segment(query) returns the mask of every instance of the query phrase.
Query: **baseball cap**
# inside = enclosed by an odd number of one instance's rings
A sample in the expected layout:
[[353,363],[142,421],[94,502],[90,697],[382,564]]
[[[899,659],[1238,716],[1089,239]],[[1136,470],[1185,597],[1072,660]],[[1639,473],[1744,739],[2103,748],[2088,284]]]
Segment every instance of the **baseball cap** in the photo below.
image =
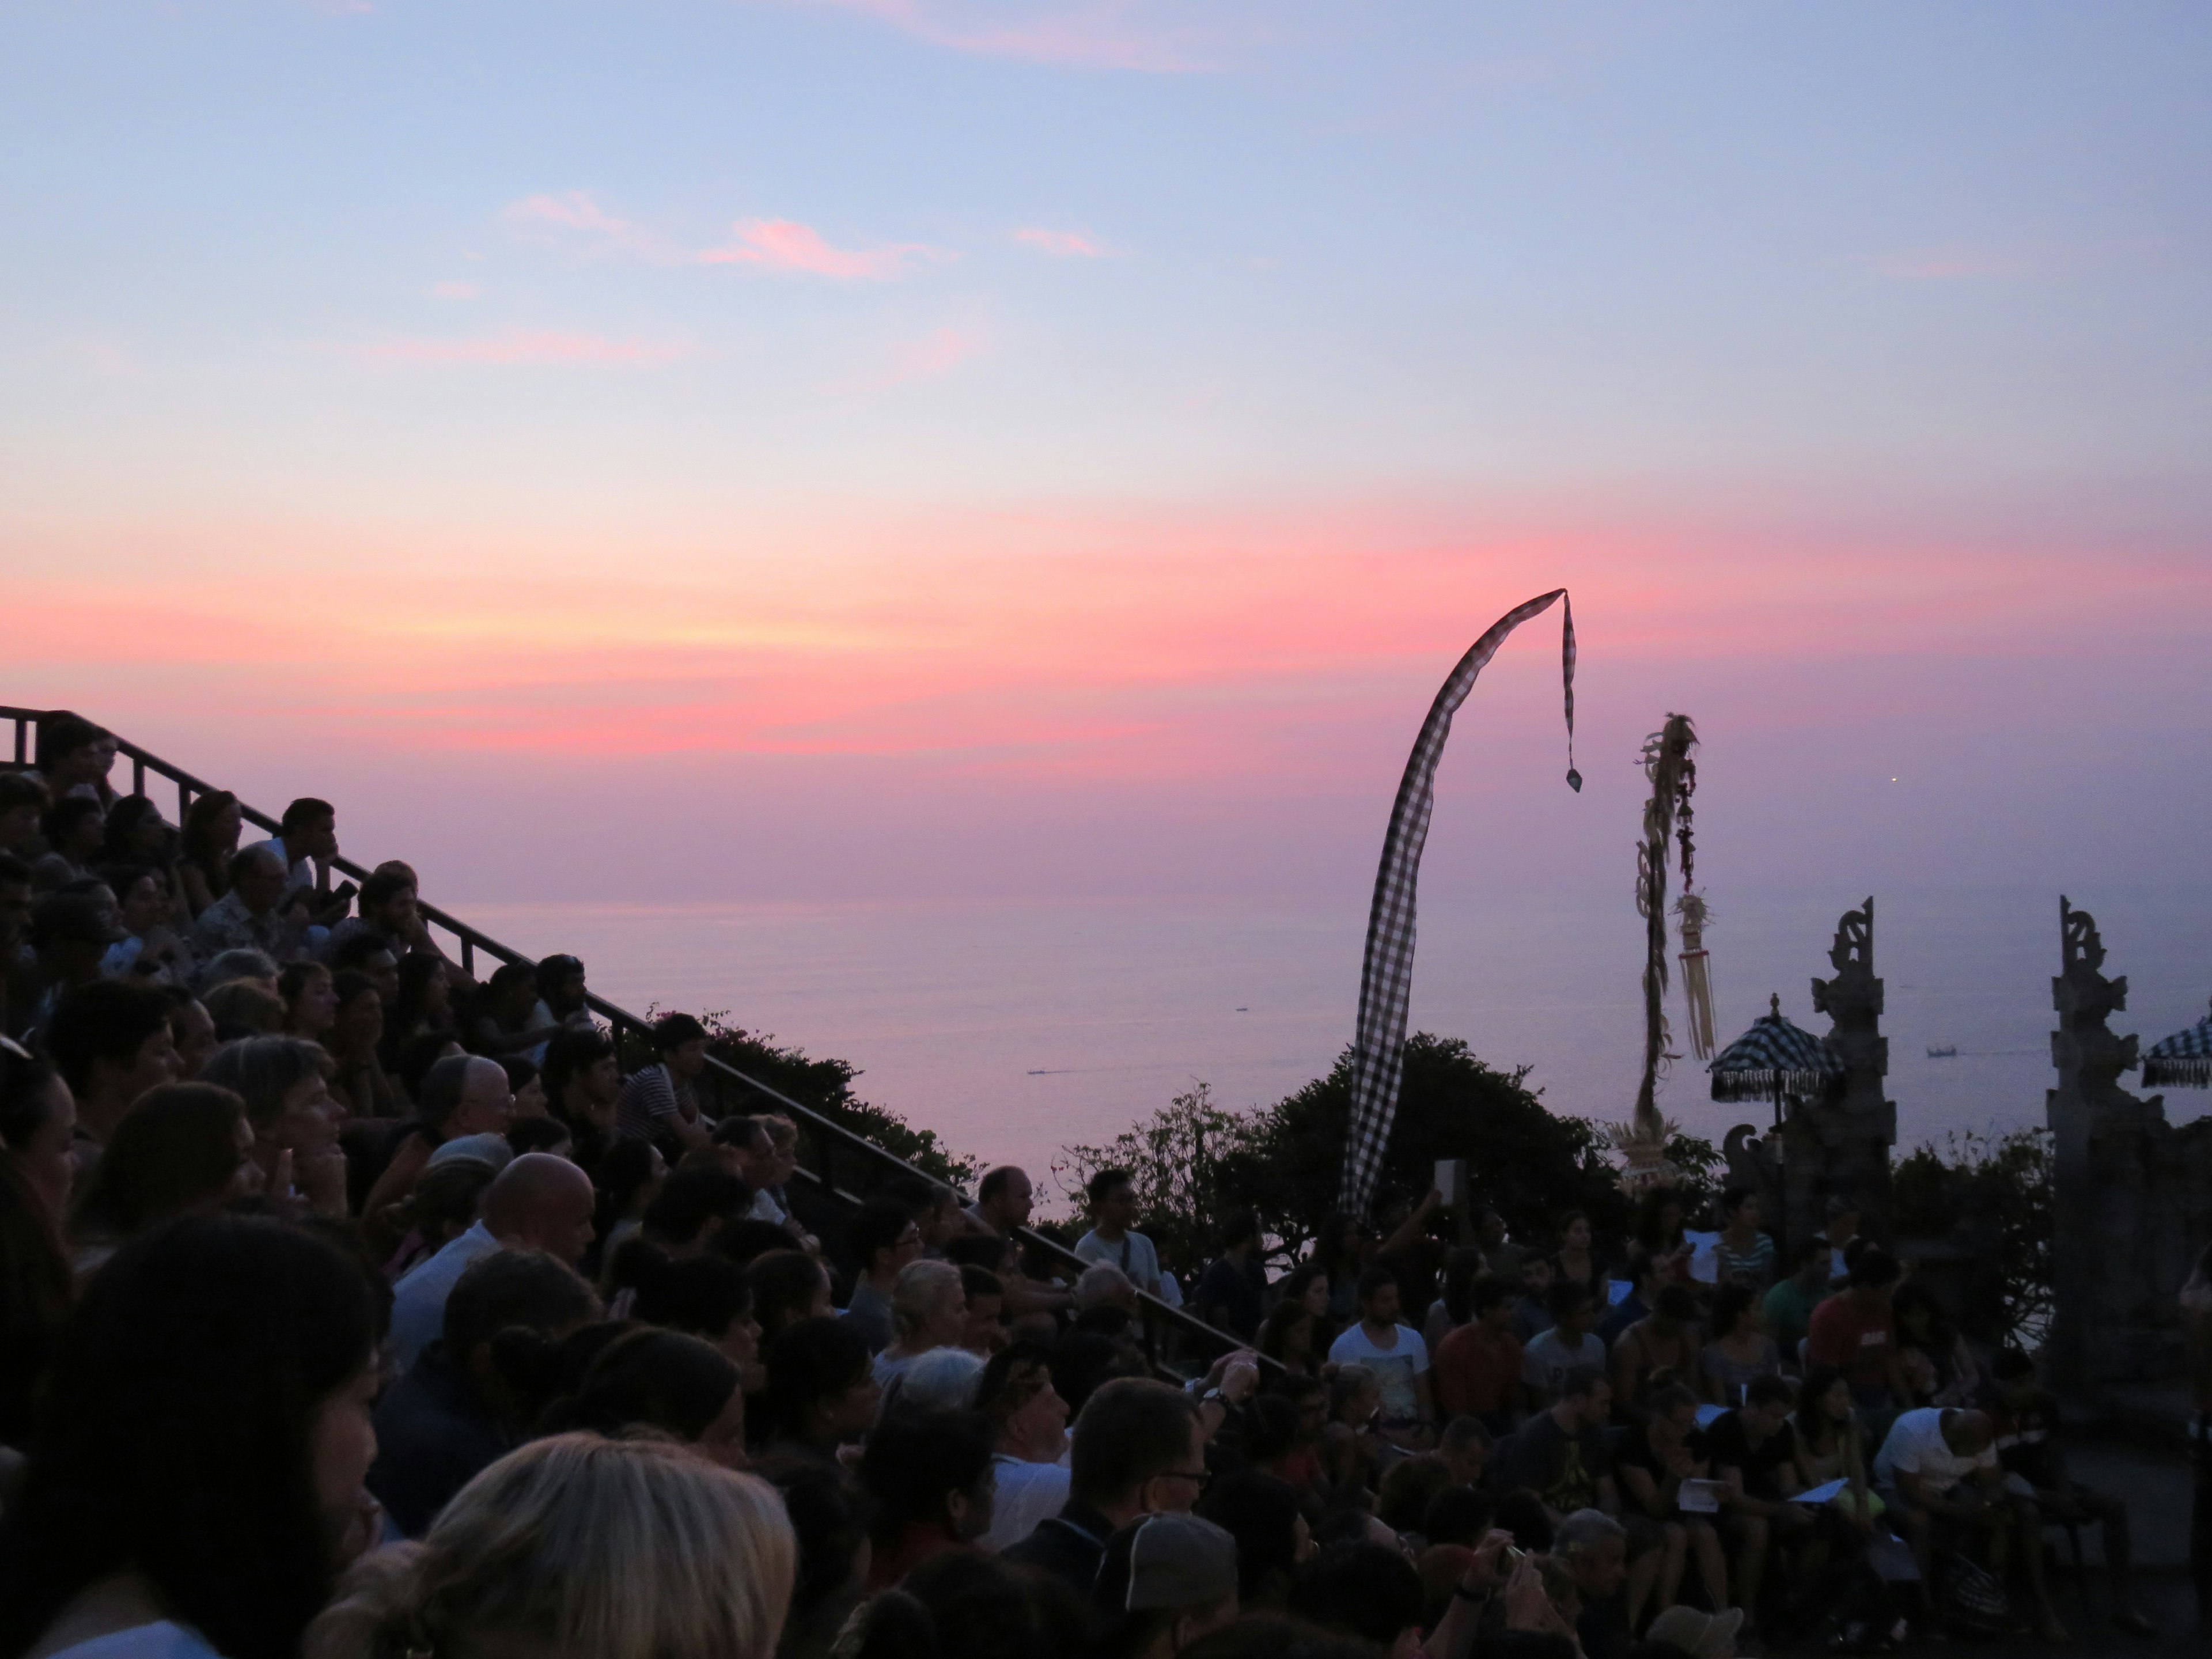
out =
[[115,944],[128,937],[127,933],[114,922],[109,903],[88,892],[52,893],[37,901],[32,910],[31,935],[34,946],[68,942]]
[[1123,1611],[1217,1605],[1237,1593],[1238,1583],[1237,1549],[1232,1534],[1210,1521],[1187,1513],[1159,1513],[1145,1516],[1117,1531],[1109,1543],[1093,1590],[1093,1603],[1103,1610]]
[[441,1144],[432,1152],[426,1168],[462,1158],[471,1158],[489,1165],[495,1171],[505,1168],[514,1157],[513,1150],[504,1136],[491,1132],[457,1137]]
[[1745,1613],[1741,1608],[1730,1608],[1720,1613],[1708,1613],[1680,1603],[1662,1612],[1647,1628],[1647,1640],[1668,1645],[1695,1659],[1718,1659],[1718,1656],[1731,1650]]

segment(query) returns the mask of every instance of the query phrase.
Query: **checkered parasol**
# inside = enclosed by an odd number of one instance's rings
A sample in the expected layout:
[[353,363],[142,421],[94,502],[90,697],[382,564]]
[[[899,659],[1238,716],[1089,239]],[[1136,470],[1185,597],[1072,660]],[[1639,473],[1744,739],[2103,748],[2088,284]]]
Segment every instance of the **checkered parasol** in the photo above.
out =
[[1807,1096],[1820,1094],[1844,1074],[1845,1066],[1823,1040],[1798,1027],[1780,1014],[1778,997],[1771,1000],[1771,1012],[1723,1050],[1710,1065],[1712,1099],[1733,1103],[1778,1100],[1783,1093]]
[[[1372,1194],[1395,1118],[1401,1080],[1415,939],[1416,896],[1419,868],[1432,810],[1434,776],[1455,714],[1480,673],[1515,628],[1567,597],[1564,587],[1526,602],[1502,617],[1462,658],[1437,694],[1409,757],[1395,804],[1378,870],[1366,943],[1356,1043],[1352,1104],[1339,1206],[1348,1213],[1363,1213]],[[1582,779],[1572,765],[1573,692],[1576,647],[1570,601],[1564,609],[1562,666],[1570,765],[1566,781],[1578,793]]]
[[2212,1087],[2212,1016],[2193,1026],[2168,1036],[2154,1045],[2143,1057],[2142,1082],[2146,1087],[2178,1086],[2197,1088]]

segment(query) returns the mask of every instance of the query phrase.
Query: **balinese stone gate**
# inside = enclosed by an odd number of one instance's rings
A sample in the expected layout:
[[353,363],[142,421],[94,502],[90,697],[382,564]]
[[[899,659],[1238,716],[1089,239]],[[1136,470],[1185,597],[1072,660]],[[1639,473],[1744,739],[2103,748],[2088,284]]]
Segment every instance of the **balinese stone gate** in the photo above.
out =
[[2142,1099],[2118,1087],[2118,1075],[2137,1065],[2138,1037],[2110,1032],[2106,1018],[2126,1006],[2127,979],[2100,973],[2106,954],[2094,919],[2061,896],[2062,972],[2051,983],[2059,1025],[2051,1042],[2059,1085],[2046,1094],[2047,1123],[2054,1136],[2054,1317],[2045,1355],[2053,1385],[2087,1402],[2112,1385],[2148,1382],[2175,1374],[2180,1364],[2174,1298],[2188,1264],[2185,1151],[2165,1120],[2162,1095]]
[[1886,1098],[1888,1049],[1878,1026],[1884,1006],[1884,981],[1874,974],[1874,898],[1869,896],[1862,909],[1846,912],[1839,920],[1828,955],[1836,976],[1810,981],[1813,1007],[1832,1020],[1826,1041],[1847,1067],[1843,1089],[1829,1099],[1801,1102],[1784,1125],[1784,1179],[1790,1237],[1796,1240],[1824,1231],[1826,1198],[1842,1193],[1859,1206],[1865,1233],[1883,1241],[1891,1238],[1891,1150],[1896,1139],[1896,1106]]
[[1863,908],[1841,916],[1829,953],[1836,977],[1811,981],[1814,1008],[1832,1020],[1826,1040],[1847,1068],[1840,1089],[1823,1098],[1790,1097],[1781,1133],[1778,1168],[1771,1134],[1759,1139],[1751,1125],[1731,1129],[1723,1145],[1731,1182],[1759,1190],[1790,1243],[1824,1232],[1827,1198],[1844,1194],[1860,1208],[1863,1232],[1885,1241],[1891,1239],[1891,1150],[1895,1139],[1896,1107],[1885,1097],[1888,1043],[1878,1030],[1884,1001],[1884,982],[1873,973],[1874,900],[1870,896]]

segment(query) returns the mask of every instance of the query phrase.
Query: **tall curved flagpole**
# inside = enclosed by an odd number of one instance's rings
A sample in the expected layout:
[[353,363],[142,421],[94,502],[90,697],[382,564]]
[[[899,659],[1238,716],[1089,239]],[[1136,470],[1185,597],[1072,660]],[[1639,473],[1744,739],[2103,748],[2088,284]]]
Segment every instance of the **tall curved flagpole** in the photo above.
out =
[[[1417,877],[1433,806],[1434,777],[1455,714],[1487,663],[1515,628],[1568,597],[1563,587],[1526,602],[1501,617],[1464,654],[1437,693],[1409,757],[1395,800],[1376,877],[1364,957],[1356,1044],[1352,1106],[1338,1207],[1349,1213],[1363,1213],[1371,1198],[1397,1109],[1415,943]],[[1582,781],[1572,760],[1576,646],[1570,600],[1564,608],[1562,663],[1569,763],[1566,782],[1578,793]]]

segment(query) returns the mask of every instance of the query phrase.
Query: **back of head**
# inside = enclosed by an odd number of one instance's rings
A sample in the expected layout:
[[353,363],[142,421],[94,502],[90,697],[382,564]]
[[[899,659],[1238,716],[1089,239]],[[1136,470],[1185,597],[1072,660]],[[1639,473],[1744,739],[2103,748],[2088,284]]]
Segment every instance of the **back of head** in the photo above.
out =
[[1288,1603],[1290,1611],[1329,1630],[1356,1636],[1388,1650],[1394,1647],[1402,1632],[1419,1626],[1423,1610],[1423,1592],[1418,1571],[1401,1553],[1380,1543],[1362,1540],[1336,1543],[1322,1549],[1300,1567],[1293,1581]]
[[659,1430],[686,1442],[697,1440],[728,1407],[740,1380],[737,1365],[719,1350],[696,1336],[643,1327],[629,1332],[605,1348],[592,1363],[567,1413],[567,1425],[612,1436],[638,1426]]
[[1450,1467],[1432,1452],[1401,1459],[1386,1471],[1377,1493],[1376,1516],[1397,1532],[1419,1528],[1431,1500],[1454,1485]]
[[[659,1263],[637,1277],[633,1316],[649,1323],[715,1340],[721,1336],[752,1304],[752,1292],[744,1269],[711,1252],[674,1261],[655,1252]],[[641,1239],[631,1242],[646,1251],[653,1248]]]
[[424,1073],[414,1094],[419,1116],[428,1128],[441,1134],[455,1113],[463,1097],[471,1066],[482,1063],[477,1057],[456,1054],[435,1060]]
[[1071,1497],[1100,1508],[1120,1505],[1146,1481],[1186,1466],[1192,1455],[1192,1429],[1200,1420],[1194,1402],[1185,1391],[1146,1378],[1117,1378],[1100,1385],[1084,1405],[1074,1428],[1071,1455]]
[[706,1039],[708,1034],[702,1023],[692,1016],[678,1012],[664,1016],[654,1023],[651,1035],[655,1052],[664,1058],[676,1049],[690,1042]]
[[295,1651],[300,1632],[330,1593],[330,1525],[316,1499],[311,1445],[317,1409],[368,1366],[378,1333],[371,1286],[357,1265],[323,1240],[270,1221],[213,1218],[181,1221],[123,1248],[93,1278],[58,1346],[41,1419],[0,1551],[0,1652],[21,1653],[62,1605],[94,1582],[129,1567],[147,1579],[156,1601],[232,1659],[279,1659]]
[[282,998],[255,981],[240,979],[215,986],[205,994],[203,1002],[220,1037],[234,1041],[253,1036],[270,1036],[281,1032],[287,1012]]
[[786,1328],[767,1343],[764,1358],[768,1377],[767,1399],[772,1431],[796,1437],[805,1432],[811,1407],[859,1385],[871,1375],[872,1357],[866,1340],[844,1322],[831,1318],[808,1318]]
[[209,1083],[162,1085],[144,1094],[121,1118],[76,1206],[74,1222],[79,1231],[129,1236],[154,1223],[222,1203],[239,1172],[242,1156],[237,1133],[244,1106],[235,1093]]
[[869,1197],[847,1224],[847,1237],[854,1258],[861,1272],[874,1269],[876,1252],[892,1249],[915,1221],[913,1212],[906,1206],[883,1197]]
[[1609,1540],[1626,1538],[1626,1531],[1620,1522],[1599,1509],[1587,1508],[1571,1512],[1556,1525],[1552,1552],[1565,1560],[1602,1548]]
[[289,1036],[264,1036],[227,1042],[216,1050],[202,1069],[201,1080],[230,1090],[242,1099],[249,1120],[260,1130],[271,1126],[283,1110],[288,1093],[307,1078],[328,1075],[331,1064],[325,1052],[316,1043]]
[[148,1040],[167,1028],[168,1001],[156,988],[121,980],[100,980],[68,990],[61,997],[44,1033],[44,1046],[73,1092],[82,1096],[91,1086],[94,1061],[101,1060],[118,1067],[129,1066]]
[[952,1493],[972,1497],[989,1479],[994,1435],[981,1414],[963,1411],[887,1410],[869,1437],[858,1469],[861,1484],[877,1503],[874,1532],[880,1543],[892,1542],[911,1523],[950,1527],[947,1502]]
[[712,1237],[708,1248],[741,1267],[755,1267],[770,1254],[793,1254],[791,1235],[775,1224],[746,1216],[727,1224]]
[[754,1259],[747,1271],[754,1293],[756,1315],[767,1335],[771,1336],[809,1316],[821,1291],[823,1272],[818,1261],[801,1251],[786,1249],[766,1253]]
[[551,1153],[532,1152],[514,1157],[502,1167],[484,1194],[482,1209],[487,1230],[503,1238],[529,1233],[568,1212],[589,1212],[593,1196],[588,1177],[572,1161]]
[[659,1192],[644,1211],[641,1224],[646,1234],[673,1248],[694,1244],[712,1222],[728,1224],[744,1216],[752,1202],[752,1192],[740,1177],[717,1164],[684,1165],[670,1172]]
[[1867,1244],[1851,1255],[1849,1283],[1855,1289],[1878,1290],[1894,1285],[1901,1275],[1901,1268],[1895,1257],[1878,1245]]
[[368,1557],[307,1637],[305,1659],[368,1659],[406,1650],[465,1656],[523,1650],[605,1659],[664,1659],[675,1654],[711,1659],[769,1659],[789,1601],[797,1553],[781,1499],[765,1482],[719,1468],[667,1443],[565,1433],[529,1443],[483,1470],[450,1502],[418,1548]]
[[893,1377],[884,1396],[884,1411],[965,1412],[974,1408],[985,1361],[963,1347],[940,1347],[929,1351]]
[[963,1295],[959,1269],[948,1262],[924,1259],[909,1263],[897,1273],[890,1295],[890,1310],[896,1328],[902,1339],[920,1330],[944,1299],[955,1295]]
[[503,1249],[482,1256],[470,1265],[456,1282],[445,1306],[441,1335],[447,1353],[459,1364],[504,1330],[519,1328],[550,1335],[593,1319],[600,1310],[588,1285],[568,1266],[541,1252]]
[[1298,1503],[1297,1492],[1286,1481],[1254,1468],[1235,1473],[1210,1486],[1200,1505],[1200,1513],[1230,1533],[1237,1546],[1239,1598],[1248,1605],[1256,1601],[1279,1602],[1297,1567]]
[[1431,1544],[1451,1544],[1472,1548],[1480,1543],[1489,1529],[1495,1510],[1495,1501],[1490,1494],[1476,1487],[1452,1486],[1434,1495],[1417,1528]]

